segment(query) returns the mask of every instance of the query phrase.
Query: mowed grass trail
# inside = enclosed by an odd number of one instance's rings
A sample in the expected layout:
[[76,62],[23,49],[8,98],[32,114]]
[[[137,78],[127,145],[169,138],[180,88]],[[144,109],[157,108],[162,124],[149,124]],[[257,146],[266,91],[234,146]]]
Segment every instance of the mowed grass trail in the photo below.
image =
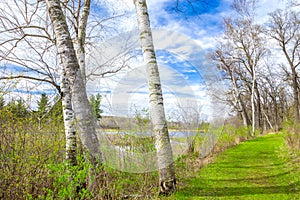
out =
[[247,141],[227,150],[218,156],[213,163],[200,170],[200,174],[196,174],[194,178],[183,180],[184,184],[179,190],[171,199],[255,199],[268,200],[277,199],[281,200],[286,199],[290,200],[295,199],[300,199],[300,191],[299,174],[289,169],[284,158],[280,157],[280,152],[284,142],[282,134],[270,134],[270,135],[259,137],[251,141]]

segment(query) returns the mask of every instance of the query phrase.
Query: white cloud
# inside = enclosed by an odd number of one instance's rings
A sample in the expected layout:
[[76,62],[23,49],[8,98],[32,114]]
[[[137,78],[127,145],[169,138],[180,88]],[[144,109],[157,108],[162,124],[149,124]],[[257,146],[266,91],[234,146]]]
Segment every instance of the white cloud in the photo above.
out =
[[[193,59],[193,61],[202,60],[196,57],[203,57],[203,49],[209,49],[214,47],[216,43],[216,38],[221,34],[220,30],[222,22],[222,18],[232,15],[232,10],[229,9],[229,4],[233,1],[229,0],[223,0],[213,13],[208,13],[195,17],[191,17],[187,20],[179,20],[164,9],[165,3],[173,1],[171,0],[147,0],[153,29],[162,28],[180,33],[189,37],[178,37],[178,35],[168,35],[167,32],[158,32],[154,34],[155,46],[159,49],[167,49],[176,54],[178,60]],[[204,96],[198,87],[202,86],[197,83],[191,84],[189,77],[167,66],[172,62],[172,57],[166,58],[161,60],[164,65],[161,69],[161,76],[167,92],[166,98],[166,102],[174,102],[177,97],[176,94],[180,94],[184,96],[192,91],[198,99]],[[119,14],[126,13],[126,17],[122,18],[120,22],[115,24],[117,30],[121,32],[131,30],[137,28],[137,24],[133,2],[132,0],[106,0],[104,4],[99,0],[100,5],[106,8],[109,14]],[[109,92],[113,92],[115,87],[117,87],[120,81],[127,73],[126,71],[115,77],[108,79],[103,79],[95,78],[94,82],[90,83],[88,90],[92,92],[99,91],[109,96]],[[267,13],[283,6],[282,0],[269,1],[271,0],[262,0],[257,11],[257,18],[262,24],[267,18]],[[144,87],[137,87],[145,85],[145,80],[142,72],[133,77],[132,82],[128,81],[128,85],[122,85],[123,90],[132,89],[130,84],[136,84],[131,97],[133,102],[138,96],[144,100],[140,101],[145,104],[144,95],[140,93]],[[29,53],[23,50],[16,52],[24,57],[29,57]],[[195,69],[184,68],[185,72],[193,72]],[[131,64],[134,68],[138,62],[132,62]],[[106,54],[111,54],[116,53],[108,50]],[[54,65],[56,64],[54,60],[48,59]],[[27,87],[29,83],[21,82]],[[192,44],[191,39],[193,39],[195,44]],[[163,18],[164,22],[162,26],[161,22]],[[4,5],[0,3],[0,7]]]
[[276,10],[277,9],[284,9],[286,4],[284,0],[271,0],[273,1],[267,0],[263,0],[259,1],[256,14],[257,13],[256,19],[257,23],[262,24],[266,22],[269,18],[268,14]]

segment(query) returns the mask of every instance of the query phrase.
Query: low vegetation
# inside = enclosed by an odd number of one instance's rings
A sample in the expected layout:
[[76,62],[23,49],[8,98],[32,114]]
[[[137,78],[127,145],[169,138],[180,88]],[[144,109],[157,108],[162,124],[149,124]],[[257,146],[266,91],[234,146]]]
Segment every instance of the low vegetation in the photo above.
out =
[[[153,172],[138,174],[122,172],[105,165],[95,170],[97,175],[92,181],[91,188],[86,188],[86,182],[91,164],[84,162],[82,151],[78,147],[77,166],[71,167],[65,162],[65,139],[59,102],[46,116],[41,118],[43,107],[42,105],[39,111],[28,111],[21,101],[1,106],[0,113],[1,130],[0,139],[0,156],[1,172],[0,199],[151,199],[158,195],[157,186],[158,172]],[[200,158],[200,146],[203,142],[201,134],[194,135],[192,139],[195,147],[191,151],[187,151],[175,161],[175,165],[177,173],[178,187],[177,193],[168,199],[196,199],[200,198],[207,199],[224,198],[235,199],[244,198],[253,199],[265,198],[270,195],[275,199],[280,198],[293,199],[299,190],[299,157],[300,153],[299,140],[299,134],[300,125],[290,122],[285,124],[282,133],[259,137],[253,140],[249,135],[249,129],[230,125],[226,125],[211,153],[204,158]],[[154,143],[151,139],[139,141],[139,137],[114,135],[109,135],[115,144],[129,146],[124,141],[145,146],[149,143]]]

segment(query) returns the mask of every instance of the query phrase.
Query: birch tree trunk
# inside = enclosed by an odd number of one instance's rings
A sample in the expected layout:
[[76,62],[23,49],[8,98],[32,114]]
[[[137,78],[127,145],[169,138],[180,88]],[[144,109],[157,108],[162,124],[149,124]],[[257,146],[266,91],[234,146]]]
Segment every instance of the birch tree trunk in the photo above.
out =
[[93,117],[90,105],[87,97],[85,85],[83,80],[78,62],[74,48],[67,25],[65,16],[62,11],[59,0],[46,0],[47,7],[48,11],[53,27],[56,38],[56,45],[60,59],[64,69],[66,78],[70,86],[72,103],[80,136],[80,139],[84,147],[89,153],[90,158],[93,165],[96,166],[99,162],[102,163],[100,148],[97,136],[95,132],[95,121]]
[[90,0],[85,0],[82,14],[79,25],[77,40],[77,46],[78,44],[77,51],[77,57],[78,59],[81,72],[84,83],[86,86],[86,71],[85,52],[85,48],[86,30],[87,24],[90,11]]
[[161,85],[157,62],[156,59],[151,30],[148,12],[146,2],[146,0],[134,0],[134,3],[136,11],[139,29],[141,46],[142,47],[143,57],[146,64],[147,71],[147,75],[149,91],[151,121],[152,121],[155,138],[155,145],[156,147],[158,160],[157,161],[159,173],[159,177],[160,195],[168,195],[174,192],[176,188],[175,172],[174,167],[172,151],[169,136],[165,115]]
[[[62,106],[64,123],[66,140],[66,159],[68,163],[72,166],[75,166],[77,163],[76,156],[77,156],[76,152],[77,148],[76,141],[75,122],[74,113],[72,106],[71,95],[70,86],[64,72],[63,71],[60,78],[61,84],[60,82],[61,87],[62,97]],[[62,67],[60,68],[64,71]]]

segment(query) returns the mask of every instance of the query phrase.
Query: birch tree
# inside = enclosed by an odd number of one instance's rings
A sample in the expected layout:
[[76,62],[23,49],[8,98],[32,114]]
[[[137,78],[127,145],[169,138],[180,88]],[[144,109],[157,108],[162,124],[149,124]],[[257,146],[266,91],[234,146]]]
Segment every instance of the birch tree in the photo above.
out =
[[84,82],[86,85],[86,64],[85,59],[86,53],[85,49],[86,43],[86,36],[88,20],[90,12],[90,6],[91,2],[90,0],[86,0],[82,1],[70,0],[72,1],[68,1],[64,4],[61,5],[63,5],[65,10],[65,14],[68,20],[67,21],[72,28],[74,32],[74,38],[73,43],[76,50],[77,56],[78,61]]
[[165,116],[162,91],[159,73],[153,42],[148,11],[147,9],[146,0],[134,0],[139,30],[143,57],[146,64],[148,85],[149,89],[150,107],[150,113],[151,119],[153,126],[153,130],[155,137],[155,148],[156,146],[158,160],[157,161],[159,173],[159,179],[160,195],[168,195],[174,192],[176,188],[175,172],[174,167],[172,151],[168,131],[167,124]]
[[[77,56],[78,62],[84,85],[86,85],[86,76],[85,53],[86,29],[87,28],[88,18],[90,11],[90,0],[85,0],[82,7],[81,1],[77,2],[77,9],[75,9],[76,2],[71,1],[72,7],[68,6],[68,3],[65,4],[64,9],[65,9],[64,13],[71,12],[71,16],[69,19],[71,25],[73,25],[75,32],[75,44],[77,44]],[[65,72],[63,68],[63,63],[60,63],[62,69],[60,87],[61,85],[62,96],[63,114],[65,126],[66,144],[66,158],[72,166],[77,164],[76,156],[77,146],[75,124],[75,116],[72,104],[71,90],[68,79]],[[83,12],[81,10],[83,6]]]
[[[56,58],[56,52],[54,48],[55,40],[52,33],[52,29],[49,24],[49,19],[46,14],[45,9],[41,2],[33,3],[32,4],[27,1],[21,2],[16,1],[12,3],[4,2],[8,9],[0,8],[0,27],[3,37],[1,41],[0,57],[0,61],[23,68],[21,72],[12,74],[11,70],[7,69],[7,72],[2,73],[0,79],[13,80],[17,79],[30,80],[36,82],[36,84],[47,83],[54,86],[59,94],[62,94],[61,99],[62,97],[64,123],[66,139],[66,161],[72,165],[76,165],[76,141],[74,116],[70,98],[70,92],[63,72],[58,81],[58,67],[55,62],[49,61],[48,57]],[[48,113],[47,111],[43,116],[40,116],[39,121]],[[19,8],[14,13],[12,12],[13,8]],[[29,53],[21,53],[23,52],[31,52]]]
[[86,84],[86,78],[85,53],[85,47],[86,31],[89,13],[90,11],[90,0],[85,0],[82,14],[79,27],[77,39],[78,50],[77,51],[77,55],[79,62],[79,64],[83,79],[85,84]]
[[[67,82],[63,76],[65,72],[61,71],[59,76],[59,70],[61,62],[54,59],[56,57],[55,38],[49,19],[46,12],[44,1],[31,2],[26,0],[24,1],[12,1],[6,0],[1,3],[5,6],[0,8],[0,63],[9,66],[1,68],[1,73],[0,80],[7,80],[11,81],[16,79],[29,80],[37,84],[42,84],[47,83],[54,86],[58,93],[62,95],[64,119],[69,120],[64,122],[66,135],[66,158],[75,158],[77,155],[70,155],[71,152],[75,153],[74,149],[76,146],[75,127],[70,127],[75,125],[74,117],[70,98],[71,94],[67,94],[70,90]],[[70,0],[61,2],[65,13],[68,17],[68,22],[72,32],[71,37],[77,51],[77,56],[80,61],[80,66],[83,76],[85,75],[85,50],[87,41],[96,40],[96,36],[101,34],[98,27],[103,27],[107,21],[115,18],[115,16],[102,19],[95,19],[91,22],[88,22],[88,18],[90,9],[90,0],[80,1]],[[109,65],[97,75],[100,77],[107,74],[113,74],[119,71],[123,66],[117,70]],[[12,71],[15,66],[23,69],[16,72]],[[89,27],[89,34],[87,34],[87,27]],[[85,83],[85,76],[83,78]]]
[[54,33],[56,38],[56,45],[59,57],[63,67],[63,73],[65,73],[66,81],[70,85],[70,89],[72,104],[78,125],[79,132],[81,141],[86,151],[88,150],[91,161],[94,166],[97,166],[97,163],[102,163],[101,156],[100,148],[97,136],[95,132],[95,121],[93,117],[90,105],[87,97],[86,90],[76,55],[76,53],[70,35],[65,16],[63,13],[59,0],[46,0],[47,8],[52,24]]

